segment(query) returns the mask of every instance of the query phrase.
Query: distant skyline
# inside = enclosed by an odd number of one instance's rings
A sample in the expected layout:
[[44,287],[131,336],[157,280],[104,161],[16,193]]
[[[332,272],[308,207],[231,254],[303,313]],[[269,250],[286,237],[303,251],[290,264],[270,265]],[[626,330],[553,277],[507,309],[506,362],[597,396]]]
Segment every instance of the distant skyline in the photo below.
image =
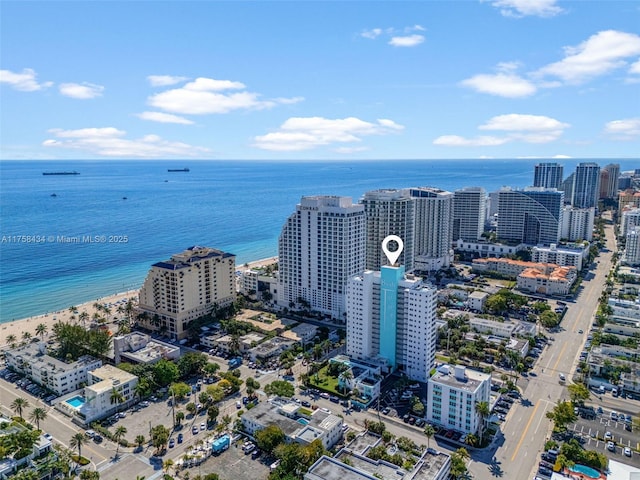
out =
[[640,4],[627,1],[494,0],[395,2],[338,1],[262,2],[174,1],[28,2],[0,1],[0,159],[159,159],[300,160],[546,158],[639,158],[640,140]]

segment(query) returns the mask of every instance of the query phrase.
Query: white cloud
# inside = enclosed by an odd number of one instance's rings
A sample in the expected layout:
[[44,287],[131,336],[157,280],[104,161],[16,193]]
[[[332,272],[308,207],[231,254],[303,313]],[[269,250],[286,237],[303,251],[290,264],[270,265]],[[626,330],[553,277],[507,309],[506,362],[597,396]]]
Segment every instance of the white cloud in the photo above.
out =
[[527,16],[552,17],[565,11],[556,5],[556,0],[495,0],[490,4],[499,9],[502,16],[518,18]]
[[629,69],[629,73],[632,74],[640,75],[640,60],[638,60],[631,65]]
[[367,30],[363,31],[360,35],[364,38],[370,39],[374,39],[381,35],[383,31],[379,28],[373,28],[375,29]]
[[550,117],[534,115],[516,114],[507,114],[494,117],[478,127],[479,130],[486,130],[507,132],[505,136],[500,137],[490,136],[480,136],[473,138],[467,138],[456,135],[445,135],[437,138],[432,142],[436,145],[451,146],[497,146],[508,142],[517,141],[528,143],[547,143],[557,140],[570,125],[559,121]]
[[294,151],[307,150],[336,143],[349,143],[362,141],[361,137],[375,135],[386,135],[402,131],[404,127],[388,119],[380,119],[375,123],[367,122],[354,117],[350,117],[342,119],[328,119],[321,117],[292,117],[285,121],[280,127],[278,131],[255,137],[253,146],[264,150],[281,151]]
[[456,135],[446,135],[436,138],[433,142],[434,145],[449,146],[497,146],[508,142],[510,139],[487,136],[481,136],[473,138],[467,138]]
[[148,97],[148,104],[152,106],[171,113],[202,115],[206,114],[227,113],[234,110],[243,109],[262,109],[271,108],[280,104],[290,104],[302,101],[302,97],[268,99],[263,101],[258,93],[243,91],[228,93],[224,90],[243,90],[247,87],[242,83],[233,81],[204,78],[198,78],[194,81],[190,82],[179,88],[168,90]]
[[77,99],[92,99],[101,96],[104,90],[103,86],[91,84],[86,82],[81,84],[73,83],[64,83],[59,85],[59,91],[61,95]]
[[135,115],[141,119],[146,120],[153,121],[161,123],[170,123],[190,125],[194,123],[194,122],[183,117],[171,114],[160,112],[154,112],[147,111]]
[[103,128],[86,128],[73,130],[52,129],[48,131],[57,138],[44,140],[43,146],[80,150],[85,152],[108,157],[136,158],[157,158],[195,156],[201,155],[209,150],[202,147],[198,147],[179,142],[173,142],[167,141],[156,135],[146,135],[141,138],[132,140],[124,138],[127,132],[111,127]]
[[424,35],[415,34],[407,36],[396,36],[392,37],[388,44],[397,47],[413,47],[418,45],[424,42],[425,38]]
[[605,133],[617,140],[632,140],[640,136],[640,118],[630,118],[628,119],[616,120],[609,122],[605,125]]
[[640,56],[640,36],[624,32],[612,30],[606,30],[593,35],[576,47],[564,47],[565,59],[545,66],[536,72],[536,76],[549,76],[558,77],[566,83],[577,84],[582,83],[590,79],[610,72],[627,65],[627,59]]
[[37,91],[52,86],[54,82],[45,82],[39,83],[36,79],[37,75],[33,69],[26,68],[20,73],[13,72],[9,70],[0,70],[0,83],[6,83],[16,90],[23,91]]
[[481,130],[525,131],[534,131],[539,132],[561,130],[571,125],[564,123],[550,117],[545,116],[522,114],[506,114],[493,117],[484,124],[478,127]]
[[176,84],[185,81],[189,79],[188,77],[179,76],[159,75],[151,75],[146,78],[152,86],[168,86]]
[[479,92],[509,98],[517,98],[526,97],[534,94],[537,90],[536,86],[527,80],[513,73],[499,73],[495,74],[480,74],[462,81],[461,85],[475,90]]
[[370,150],[370,148],[368,147],[363,146],[361,147],[338,147],[333,149],[334,152],[341,154],[348,154],[357,153]]

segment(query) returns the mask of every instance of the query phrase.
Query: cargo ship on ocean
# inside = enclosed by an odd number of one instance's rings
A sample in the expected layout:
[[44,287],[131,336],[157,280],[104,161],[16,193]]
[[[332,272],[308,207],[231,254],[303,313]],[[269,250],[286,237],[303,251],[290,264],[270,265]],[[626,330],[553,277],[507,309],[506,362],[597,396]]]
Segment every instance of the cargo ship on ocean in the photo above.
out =
[[44,172],[41,174],[46,175],[79,175],[80,173],[76,171],[62,171],[60,172]]
[[180,169],[169,169],[166,171],[171,172],[188,172],[191,170],[188,168],[182,168]]

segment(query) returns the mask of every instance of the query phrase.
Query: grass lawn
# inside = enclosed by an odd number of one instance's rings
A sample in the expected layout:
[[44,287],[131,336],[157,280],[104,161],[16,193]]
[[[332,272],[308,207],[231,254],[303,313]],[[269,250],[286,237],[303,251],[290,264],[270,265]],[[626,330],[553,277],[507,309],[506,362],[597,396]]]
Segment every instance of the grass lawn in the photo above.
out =
[[325,366],[316,373],[317,374],[310,375],[309,380],[310,385],[322,390],[339,395],[342,395],[337,391],[338,383],[338,378],[329,376],[327,371],[329,366]]

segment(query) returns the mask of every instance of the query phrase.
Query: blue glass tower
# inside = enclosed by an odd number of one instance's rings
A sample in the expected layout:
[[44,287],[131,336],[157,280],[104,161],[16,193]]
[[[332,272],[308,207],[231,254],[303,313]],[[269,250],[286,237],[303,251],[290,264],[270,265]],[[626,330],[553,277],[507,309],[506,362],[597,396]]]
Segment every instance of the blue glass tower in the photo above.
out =
[[402,265],[398,267],[388,266],[381,266],[380,305],[380,356],[387,359],[393,370],[397,367],[396,349],[397,333],[397,319],[398,287],[400,281],[404,278],[405,269]]

